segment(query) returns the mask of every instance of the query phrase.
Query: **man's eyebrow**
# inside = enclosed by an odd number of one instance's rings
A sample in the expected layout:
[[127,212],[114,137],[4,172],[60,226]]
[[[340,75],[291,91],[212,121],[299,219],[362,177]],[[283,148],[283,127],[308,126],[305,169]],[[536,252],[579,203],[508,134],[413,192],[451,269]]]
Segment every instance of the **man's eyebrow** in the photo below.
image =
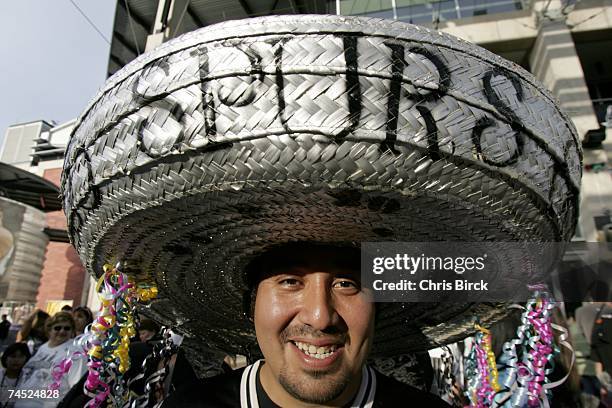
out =
[[[310,268],[309,270],[309,266],[293,265],[289,267],[277,268],[271,268],[266,271],[263,275],[269,277],[279,275],[296,275],[303,276],[314,272]],[[350,271],[346,270],[338,271],[329,271],[324,269],[317,272],[325,272],[330,274],[335,278],[344,278],[348,279],[361,281],[361,276],[360,271]]]
[[358,271],[343,271],[336,273],[333,275],[337,278],[344,278],[359,281],[360,283],[361,279],[361,273]]

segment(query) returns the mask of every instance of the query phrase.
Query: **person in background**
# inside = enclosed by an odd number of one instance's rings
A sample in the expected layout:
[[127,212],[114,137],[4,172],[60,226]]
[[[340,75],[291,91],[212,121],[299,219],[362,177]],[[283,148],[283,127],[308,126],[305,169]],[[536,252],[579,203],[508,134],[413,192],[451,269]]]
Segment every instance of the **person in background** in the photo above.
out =
[[68,312],[72,312],[72,306],[68,305],[64,305],[63,307],[62,305],[61,311]]
[[590,358],[590,343],[580,326],[573,316],[568,316],[568,323],[571,342],[574,348],[575,356],[575,366],[580,378],[580,383],[581,393],[580,397],[583,408],[598,408],[600,405],[600,386],[599,381],[596,376],[595,364]]
[[[93,322],[93,314],[89,308],[85,306],[79,306],[72,311],[72,315],[75,323],[75,347],[79,348],[83,346],[81,343],[84,336],[85,328]],[[72,360],[72,366],[70,370],[72,378],[80,378],[87,370],[87,365],[88,361],[87,356],[83,355],[78,358],[74,357]]]
[[13,343],[5,350],[0,359],[2,367],[0,370],[0,407],[9,407],[13,405],[9,400],[10,395],[8,390],[13,390],[19,387],[21,379],[22,369],[31,356],[29,349],[25,343]]
[[138,331],[140,341],[146,342],[154,338],[158,333],[160,328],[157,323],[150,319],[142,319],[139,326]]
[[48,340],[45,328],[46,321],[50,317],[47,313],[41,310],[35,310],[24,323],[16,338],[16,342],[23,342],[27,344],[32,355],[37,351],[40,346]]
[[[574,362],[575,352],[561,345],[561,331],[555,329],[554,334],[555,344],[559,345],[559,353],[555,353],[552,372],[549,374],[551,383],[559,380],[565,378],[562,384],[555,388],[549,401],[551,408],[571,408],[580,407],[582,399],[581,392],[581,380],[579,372]],[[552,310],[551,320],[553,325],[564,328],[566,332],[570,332],[568,322],[560,308],[561,303],[558,303],[556,307]]]
[[581,362],[586,359],[586,366],[588,370],[581,376],[582,394],[588,398],[585,408],[592,406],[604,407],[604,401],[608,393],[607,388],[602,384],[601,379],[605,379],[605,370],[601,361],[605,354],[600,351],[605,351],[606,343],[601,337],[604,320],[600,315],[606,316],[612,313],[612,308],[606,305],[605,300],[609,300],[610,286],[605,282],[596,279],[588,289],[587,301],[575,310],[575,318],[579,331],[576,336],[572,333],[573,339],[577,339],[575,346],[577,350],[577,362],[579,369],[582,367]]
[[596,375],[601,384],[600,392],[602,404],[607,407],[612,407],[612,302],[602,302],[600,306],[594,322],[593,333],[591,340],[591,358],[595,363],[595,367]]
[[83,334],[86,327],[93,322],[93,313],[88,307],[84,306],[78,306],[72,313],[75,323],[75,330],[77,336]]
[[[76,350],[72,347],[72,339],[75,333],[75,324],[71,314],[67,312],[59,312],[47,320],[46,325],[49,340],[40,346],[38,350],[24,366],[23,380],[20,390],[48,390],[53,380],[52,369]],[[55,407],[62,397],[79,379],[82,373],[71,369],[68,374],[63,377],[59,392],[59,399],[24,399],[16,402],[15,408]]]
[[8,336],[11,324],[8,320],[8,316],[4,313],[1,317],[0,326],[0,344],[3,344]]

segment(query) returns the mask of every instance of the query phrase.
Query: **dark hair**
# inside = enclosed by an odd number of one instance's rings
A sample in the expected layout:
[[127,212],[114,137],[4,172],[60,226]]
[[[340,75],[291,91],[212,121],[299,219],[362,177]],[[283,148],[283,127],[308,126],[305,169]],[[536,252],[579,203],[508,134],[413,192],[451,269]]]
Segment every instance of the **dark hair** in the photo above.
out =
[[45,327],[46,320],[49,318],[49,314],[41,310],[35,310],[27,319],[24,323],[20,331],[21,340],[26,340],[31,334],[35,337],[43,338],[47,338]]
[[159,325],[154,321],[150,319],[142,319],[140,322],[138,329],[141,330],[146,330],[151,331],[155,333],[158,333],[160,329]]
[[489,328],[491,336],[492,351],[498,359],[503,353],[503,347],[505,343],[515,338],[517,329],[521,323],[521,313],[516,309],[512,309],[506,317],[490,326]]
[[591,298],[591,301],[596,302],[603,302],[608,301],[610,294],[610,289],[607,283],[603,281],[599,280],[594,280],[591,284],[587,290]]
[[64,305],[63,307],[62,305],[61,311],[72,311],[72,306],[68,305]]
[[246,276],[245,276],[247,287],[252,288],[258,284],[261,280],[279,270],[310,263],[314,260],[306,254],[310,253],[315,251],[326,255],[325,260],[331,265],[345,269],[359,271],[361,266],[361,255],[360,248],[352,245],[339,243],[334,245],[333,244],[304,241],[291,242],[275,245],[266,250],[253,258],[245,268]]
[[7,368],[7,358],[19,352],[25,356],[26,356],[26,362],[30,359],[31,355],[30,351],[26,343],[14,343],[7,347],[0,358],[0,360],[2,367]]
[[93,322],[93,314],[91,310],[86,306],[79,306],[73,310],[73,315],[80,312],[84,314],[86,316],[87,322],[86,326],[91,323]]

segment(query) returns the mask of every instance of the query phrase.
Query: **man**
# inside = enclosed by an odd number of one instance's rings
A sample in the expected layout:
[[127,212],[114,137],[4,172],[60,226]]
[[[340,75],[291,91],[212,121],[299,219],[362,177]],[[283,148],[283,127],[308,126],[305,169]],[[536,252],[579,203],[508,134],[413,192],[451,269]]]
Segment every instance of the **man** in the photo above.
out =
[[4,342],[8,336],[11,323],[7,320],[8,316],[4,313],[1,317],[0,326],[0,343],[4,343]]
[[273,249],[254,261],[248,269],[253,286],[254,300],[252,310],[257,339],[264,358],[243,370],[210,379],[187,389],[179,389],[166,400],[164,407],[229,407],[246,406],[266,408],[277,407],[334,407],[357,406],[394,407],[401,399],[409,399],[416,406],[445,407],[446,403],[436,397],[384,376],[368,367],[366,363],[373,342],[376,310],[370,291],[360,286],[359,250],[351,248],[340,248],[302,243],[297,243]]
[[141,319],[138,329],[138,337],[141,342],[146,342],[154,338],[159,332],[159,325],[150,319]]

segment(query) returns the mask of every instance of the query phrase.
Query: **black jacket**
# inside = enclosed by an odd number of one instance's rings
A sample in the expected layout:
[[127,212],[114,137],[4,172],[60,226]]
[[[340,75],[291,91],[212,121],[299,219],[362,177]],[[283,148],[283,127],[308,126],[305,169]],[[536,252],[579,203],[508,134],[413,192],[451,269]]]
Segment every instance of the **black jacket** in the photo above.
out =
[[[253,374],[257,375],[257,402],[248,401],[245,405],[249,408],[272,408],[276,407],[265,394],[258,378],[259,371],[256,363],[246,368],[203,380],[195,384],[178,389],[164,401],[162,408],[241,408],[241,387],[245,387],[249,377]],[[436,396],[409,386],[379,373],[368,367],[369,372],[374,374],[376,380],[375,385],[372,408],[421,407],[433,408],[440,407],[448,407],[449,405]],[[245,370],[252,369],[257,371],[245,374]],[[243,394],[250,394],[251,390],[247,389]],[[367,387],[372,387],[374,382],[370,382]],[[366,406],[365,401],[358,406]]]

